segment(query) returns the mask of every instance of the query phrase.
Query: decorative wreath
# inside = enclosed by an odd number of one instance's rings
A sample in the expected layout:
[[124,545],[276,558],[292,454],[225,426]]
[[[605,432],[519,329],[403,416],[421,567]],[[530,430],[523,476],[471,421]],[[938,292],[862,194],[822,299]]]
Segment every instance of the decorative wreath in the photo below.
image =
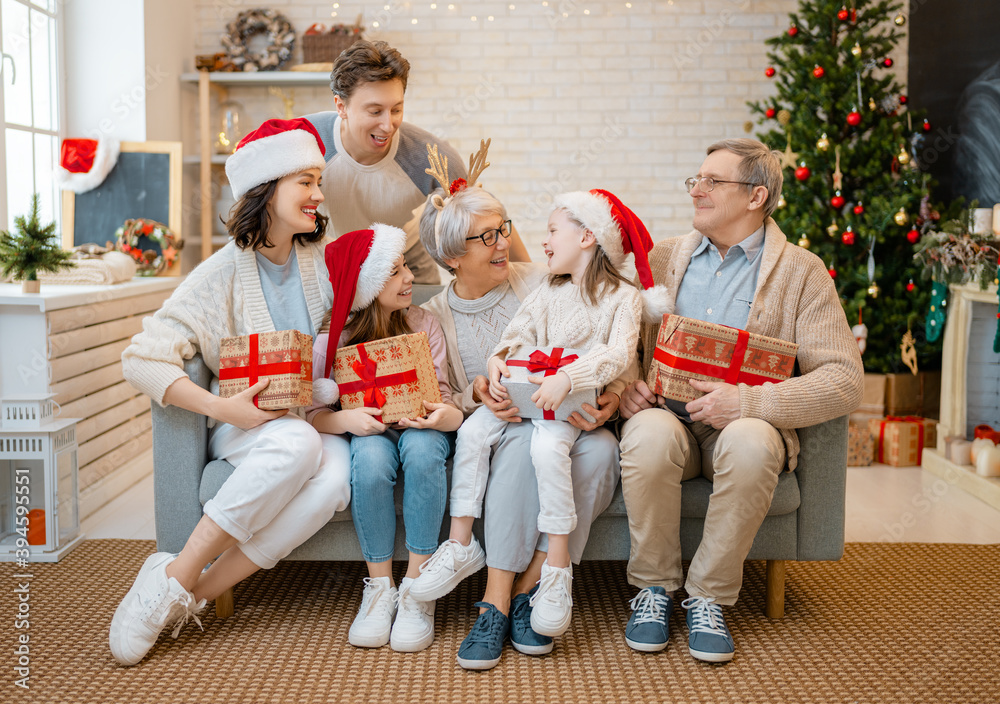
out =
[[[235,70],[248,72],[278,70],[291,58],[295,40],[295,33],[286,17],[275,10],[259,8],[240,12],[235,20],[227,25],[227,31],[222,37],[222,43]],[[252,36],[266,33],[269,41],[267,48],[263,52],[249,53],[247,45]]]
[[[165,225],[156,221],[141,219],[128,219],[116,232],[116,249],[134,258],[138,267],[138,276],[154,276],[161,273],[173,265],[179,252],[183,247],[183,241]],[[142,247],[150,243],[158,244],[159,250]]]

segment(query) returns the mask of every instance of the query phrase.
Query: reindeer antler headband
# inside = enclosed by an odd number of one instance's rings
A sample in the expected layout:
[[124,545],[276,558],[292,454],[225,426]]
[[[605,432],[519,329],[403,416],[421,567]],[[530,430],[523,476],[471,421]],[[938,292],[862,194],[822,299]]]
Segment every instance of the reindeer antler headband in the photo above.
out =
[[[437,144],[427,144],[428,159],[431,166],[424,171],[430,175],[449,193],[446,197],[436,194],[431,197],[430,202],[440,213],[457,193],[471,186],[475,187],[482,172],[490,165],[486,159],[491,139],[481,140],[480,149],[469,157],[469,181],[460,178],[449,182],[448,173],[448,158],[439,154]],[[442,253],[440,242],[440,218],[438,213],[434,224],[435,245],[439,257]]]

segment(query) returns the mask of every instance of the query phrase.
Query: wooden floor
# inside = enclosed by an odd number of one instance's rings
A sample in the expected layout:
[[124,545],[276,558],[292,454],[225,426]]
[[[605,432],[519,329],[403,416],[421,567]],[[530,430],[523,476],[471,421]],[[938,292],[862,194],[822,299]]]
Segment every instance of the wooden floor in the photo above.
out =
[[[903,468],[876,465],[848,469],[846,519],[846,542],[928,542],[989,544],[1000,543],[1000,512],[973,496],[918,467]],[[156,539],[153,515],[153,484],[151,472],[147,477],[84,521],[82,529],[88,538]]]

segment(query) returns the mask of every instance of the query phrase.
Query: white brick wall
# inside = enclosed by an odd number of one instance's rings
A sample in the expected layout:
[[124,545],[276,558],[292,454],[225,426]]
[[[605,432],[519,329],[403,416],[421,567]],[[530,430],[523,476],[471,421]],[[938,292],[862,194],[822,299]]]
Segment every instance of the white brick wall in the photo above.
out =
[[[797,0],[667,0],[663,1],[571,0],[436,3],[387,0],[384,4],[277,0],[197,0],[197,53],[220,51],[219,35],[238,11],[264,5],[282,10],[300,34],[313,22],[351,22],[364,11],[367,39],[384,39],[400,50],[412,65],[406,100],[406,120],[448,138],[463,155],[476,149],[481,138],[492,137],[491,165],[482,183],[504,201],[534,256],[539,252],[552,193],[598,187],[613,191],[643,218],[656,240],[690,230],[690,201],[680,182],[697,171],[709,143],[719,138],[745,135],[746,101],[764,98],[773,88],[762,72],[767,64],[764,40],[787,29],[788,13],[797,8]],[[245,105],[251,124],[282,114],[281,101],[260,89],[231,89],[229,96]],[[296,89],[297,114],[333,108],[328,89]],[[894,57],[896,75],[905,81],[907,65],[905,41]],[[193,110],[186,134],[196,134]]]

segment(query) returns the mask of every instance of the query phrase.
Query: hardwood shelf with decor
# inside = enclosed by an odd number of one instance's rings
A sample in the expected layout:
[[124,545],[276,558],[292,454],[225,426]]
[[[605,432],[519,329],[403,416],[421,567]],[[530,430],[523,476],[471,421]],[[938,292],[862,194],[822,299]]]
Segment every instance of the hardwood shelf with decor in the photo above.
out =
[[213,85],[218,93],[217,105],[228,98],[228,87],[320,87],[329,85],[330,75],[326,72],[289,71],[231,72],[213,72],[206,70],[181,74],[181,82],[198,84],[198,111],[200,148],[198,154],[183,157],[184,164],[196,164],[200,167],[199,180],[201,199],[200,223],[201,249],[201,261],[205,260],[212,254],[213,246],[225,244],[229,238],[213,234],[212,167],[225,164],[226,155],[213,153],[212,120],[212,103],[211,94]]

